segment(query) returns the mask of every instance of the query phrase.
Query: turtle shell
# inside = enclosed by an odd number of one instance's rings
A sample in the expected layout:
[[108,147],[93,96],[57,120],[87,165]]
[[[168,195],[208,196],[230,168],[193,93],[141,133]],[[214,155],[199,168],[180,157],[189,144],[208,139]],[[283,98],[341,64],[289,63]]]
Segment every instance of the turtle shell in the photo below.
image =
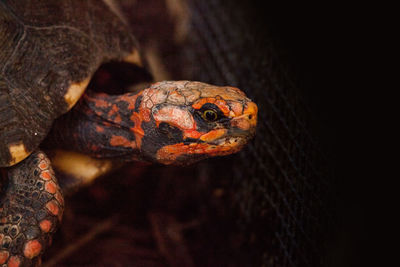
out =
[[38,147],[49,131],[54,119],[66,112],[74,105],[83,93],[93,74],[102,63],[109,61],[125,61],[140,65],[140,59],[135,40],[116,11],[103,1],[95,0],[64,1],[54,0],[11,0],[0,2],[0,167],[13,165],[22,160]]

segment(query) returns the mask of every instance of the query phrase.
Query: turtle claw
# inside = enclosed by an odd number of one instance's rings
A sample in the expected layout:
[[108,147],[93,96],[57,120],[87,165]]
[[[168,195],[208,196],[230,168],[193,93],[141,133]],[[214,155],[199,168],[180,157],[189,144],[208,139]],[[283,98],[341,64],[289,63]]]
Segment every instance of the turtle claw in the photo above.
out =
[[40,262],[40,257],[49,244],[50,240],[61,220],[64,207],[64,202],[59,185],[55,177],[48,158],[43,152],[39,151],[29,156],[27,159],[12,167],[8,168],[8,182],[5,183],[5,189],[4,194],[0,201],[0,264],[7,264],[7,266],[37,266]]

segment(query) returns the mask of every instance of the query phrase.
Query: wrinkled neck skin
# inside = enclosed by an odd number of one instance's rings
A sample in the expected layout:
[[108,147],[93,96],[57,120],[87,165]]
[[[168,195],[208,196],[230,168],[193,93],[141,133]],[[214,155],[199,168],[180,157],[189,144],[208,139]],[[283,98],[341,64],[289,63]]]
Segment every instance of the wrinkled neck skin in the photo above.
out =
[[87,92],[73,110],[57,120],[53,128],[50,139],[54,145],[65,149],[74,150],[100,158],[122,159],[126,161],[138,160],[168,164],[188,164],[205,158],[230,154],[237,152],[254,136],[257,119],[257,106],[238,89],[231,87],[219,87],[197,82],[180,81],[157,83],[137,93],[127,93],[123,95],[109,95],[102,93]]
[[138,117],[138,111],[135,107],[136,101],[140,96],[141,93],[136,94],[130,93],[115,96],[102,93],[89,92],[85,94],[75,107],[68,113],[56,120],[49,138],[54,147],[77,151],[98,158],[122,159],[126,161],[137,160],[147,160],[143,156],[138,145],[144,133],[140,128],[140,123],[133,121],[134,117]]

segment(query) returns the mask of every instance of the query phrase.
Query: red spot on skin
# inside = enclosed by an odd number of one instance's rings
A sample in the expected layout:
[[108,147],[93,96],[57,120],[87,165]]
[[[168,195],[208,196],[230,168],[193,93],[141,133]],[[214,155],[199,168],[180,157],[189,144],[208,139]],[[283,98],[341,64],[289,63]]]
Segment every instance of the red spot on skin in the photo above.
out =
[[44,233],[48,233],[51,229],[52,225],[51,221],[44,219],[46,220],[42,220],[39,224],[41,229]]
[[58,215],[59,213],[59,208],[58,204],[54,201],[51,201],[46,204],[46,208],[54,215]]
[[43,171],[40,175],[41,178],[45,180],[51,180],[52,177],[49,171]]
[[9,252],[5,251],[0,251],[0,264],[4,264],[7,260],[9,256]]
[[29,259],[33,259],[35,257],[39,255],[42,249],[42,246],[38,240],[30,240],[25,244],[23,252],[25,257]]
[[21,259],[17,256],[14,256],[10,257],[10,258],[7,264],[8,267],[19,267],[21,263]]
[[44,161],[43,161],[39,164],[39,168],[43,170],[47,169],[48,168],[48,164]]
[[46,182],[45,186],[45,190],[50,193],[52,194],[56,193],[57,189],[57,188],[56,184],[52,181],[48,181],[50,182]]
[[95,102],[95,106],[98,107],[102,107],[104,108],[109,106],[109,103],[106,101],[100,98],[92,98],[91,100]]
[[104,132],[104,128],[100,126],[96,126],[96,131],[99,132]]
[[112,136],[111,140],[110,141],[110,145],[113,146],[118,146],[127,147],[136,148],[136,143],[133,141],[131,141],[122,136]]

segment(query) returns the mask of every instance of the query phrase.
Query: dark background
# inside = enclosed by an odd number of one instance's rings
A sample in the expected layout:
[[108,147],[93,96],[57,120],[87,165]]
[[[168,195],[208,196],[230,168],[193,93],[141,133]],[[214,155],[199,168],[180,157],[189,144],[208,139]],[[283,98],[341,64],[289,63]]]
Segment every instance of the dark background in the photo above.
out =
[[378,262],[384,258],[378,257],[378,247],[385,244],[381,236],[377,242],[379,228],[375,223],[381,219],[378,210],[383,209],[378,204],[382,196],[380,189],[380,175],[373,175],[376,163],[373,159],[375,142],[374,130],[377,111],[380,107],[377,99],[371,101],[371,84],[376,73],[371,74],[371,70],[376,67],[373,63],[377,48],[372,45],[379,38],[373,29],[379,26],[375,23],[378,18],[378,10],[372,11],[363,5],[334,2],[321,4],[313,3],[267,3],[261,9],[261,1],[255,1],[253,12],[257,15],[257,27],[268,26],[281,49],[281,57],[291,68],[293,76],[306,104],[310,109],[313,118],[314,136],[318,139],[334,173],[334,185],[337,193],[336,212],[339,224],[338,235],[343,234],[343,238],[338,245],[348,251],[344,254],[343,263],[347,266],[357,266],[363,264],[371,264],[379,258]]

